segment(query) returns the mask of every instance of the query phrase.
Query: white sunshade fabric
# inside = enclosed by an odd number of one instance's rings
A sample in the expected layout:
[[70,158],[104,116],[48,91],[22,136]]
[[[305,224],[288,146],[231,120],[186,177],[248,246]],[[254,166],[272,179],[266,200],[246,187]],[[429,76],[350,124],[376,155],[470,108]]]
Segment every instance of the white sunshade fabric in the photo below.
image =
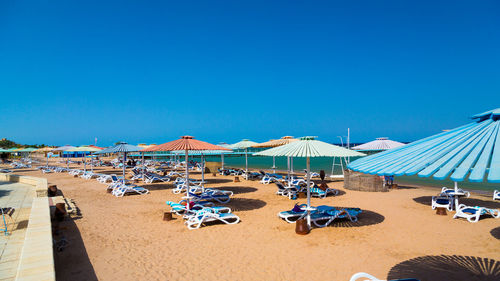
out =
[[252,146],[258,144],[255,142],[251,141],[247,139],[245,139],[241,141],[231,145],[228,145],[227,148],[232,149],[244,149],[252,147]]
[[383,138],[377,138],[376,140],[369,142],[351,148],[357,150],[375,151],[380,150],[386,150],[396,148],[405,145],[404,143],[399,142],[391,140],[385,137],[381,137]]
[[421,177],[431,177],[442,180],[450,177],[452,181],[459,182],[467,179],[471,182],[482,182],[486,178],[488,182],[500,182],[500,108],[475,115],[471,118],[479,120],[470,124],[416,141],[401,147],[376,154],[351,162],[348,166],[352,170],[365,173],[381,175],[417,175]]
[[275,156],[298,157],[350,157],[365,156],[365,154],[363,153],[351,150],[345,148],[320,141],[316,140],[312,137],[303,137],[298,141],[259,152],[258,152],[253,155],[260,156]]
[[143,148],[137,146],[131,145],[123,142],[119,144],[112,147],[107,148],[103,150],[98,151],[95,153],[94,154],[116,153],[123,152],[136,152],[142,150]]

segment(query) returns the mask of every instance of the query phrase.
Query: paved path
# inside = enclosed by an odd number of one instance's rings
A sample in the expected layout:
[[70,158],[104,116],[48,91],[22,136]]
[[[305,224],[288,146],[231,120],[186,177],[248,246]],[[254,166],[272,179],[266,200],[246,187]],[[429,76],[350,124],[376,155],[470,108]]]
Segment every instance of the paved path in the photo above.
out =
[[[18,183],[4,182],[0,182],[0,208],[11,207],[16,208],[12,218],[6,216],[9,235],[4,235],[4,233],[0,231],[0,281],[10,280],[14,280],[17,270],[20,256],[23,245],[31,209],[33,199],[35,195],[32,186]],[[0,216],[0,225],[3,229],[3,221]]]

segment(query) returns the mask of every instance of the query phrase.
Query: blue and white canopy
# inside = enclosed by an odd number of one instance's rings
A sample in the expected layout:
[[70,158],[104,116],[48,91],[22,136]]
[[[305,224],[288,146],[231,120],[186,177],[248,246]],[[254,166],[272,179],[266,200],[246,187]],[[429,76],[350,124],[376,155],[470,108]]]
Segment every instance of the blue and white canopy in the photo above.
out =
[[442,180],[448,177],[455,182],[464,181],[467,177],[470,182],[481,182],[486,178],[488,182],[500,182],[500,108],[472,116],[477,121],[467,125],[416,141],[401,147],[389,150],[353,161],[347,166],[352,170],[370,174],[385,175],[417,175],[421,177],[433,176],[433,178]]
[[121,143],[112,147],[107,148],[103,150],[99,151],[93,154],[117,153],[122,152],[136,152],[142,150],[143,148],[125,143],[126,142],[121,142]]

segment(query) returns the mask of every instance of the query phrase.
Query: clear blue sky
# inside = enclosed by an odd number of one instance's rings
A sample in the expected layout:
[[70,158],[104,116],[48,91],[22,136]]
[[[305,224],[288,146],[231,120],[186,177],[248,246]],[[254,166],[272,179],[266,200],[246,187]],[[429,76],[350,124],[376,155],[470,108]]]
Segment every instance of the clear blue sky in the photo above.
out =
[[384,135],[400,141],[410,141],[467,123],[470,115],[500,106],[500,1],[494,1],[143,1],[23,1],[5,0],[0,2],[0,135],[21,143],[70,144],[91,144],[96,136],[100,145],[108,145],[115,141],[162,143],[186,134],[211,142],[235,142],[243,138],[262,141],[287,135],[314,135],[325,141],[335,142],[351,128],[352,141],[360,142]]

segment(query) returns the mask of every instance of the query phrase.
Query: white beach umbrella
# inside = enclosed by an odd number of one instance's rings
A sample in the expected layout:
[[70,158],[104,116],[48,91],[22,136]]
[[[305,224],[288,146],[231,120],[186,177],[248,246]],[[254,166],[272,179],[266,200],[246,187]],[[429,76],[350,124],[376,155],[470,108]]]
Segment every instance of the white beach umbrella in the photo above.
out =
[[247,139],[243,139],[243,140],[234,144],[227,146],[227,148],[232,149],[244,149],[245,151],[245,165],[246,163],[245,173],[248,180],[248,148],[258,143],[251,141]]
[[386,137],[379,137],[381,138],[376,138],[376,140],[356,146],[352,148],[353,150],[370,151],[377,151],[386,150],[399,147],[405,145],[404,143],[399,142],[391,140]]
[[310,157],[351,157],[364,156],[365,154],[323,142],[317,140],[313,137],[301,137],[298,141],[266,150],[256,153],[253,155],[270,156],[302,157],[306,157],[307,176],[306,174],[307,182],[307,220],[310,228],[310,212],[312,209],[310,203]]

